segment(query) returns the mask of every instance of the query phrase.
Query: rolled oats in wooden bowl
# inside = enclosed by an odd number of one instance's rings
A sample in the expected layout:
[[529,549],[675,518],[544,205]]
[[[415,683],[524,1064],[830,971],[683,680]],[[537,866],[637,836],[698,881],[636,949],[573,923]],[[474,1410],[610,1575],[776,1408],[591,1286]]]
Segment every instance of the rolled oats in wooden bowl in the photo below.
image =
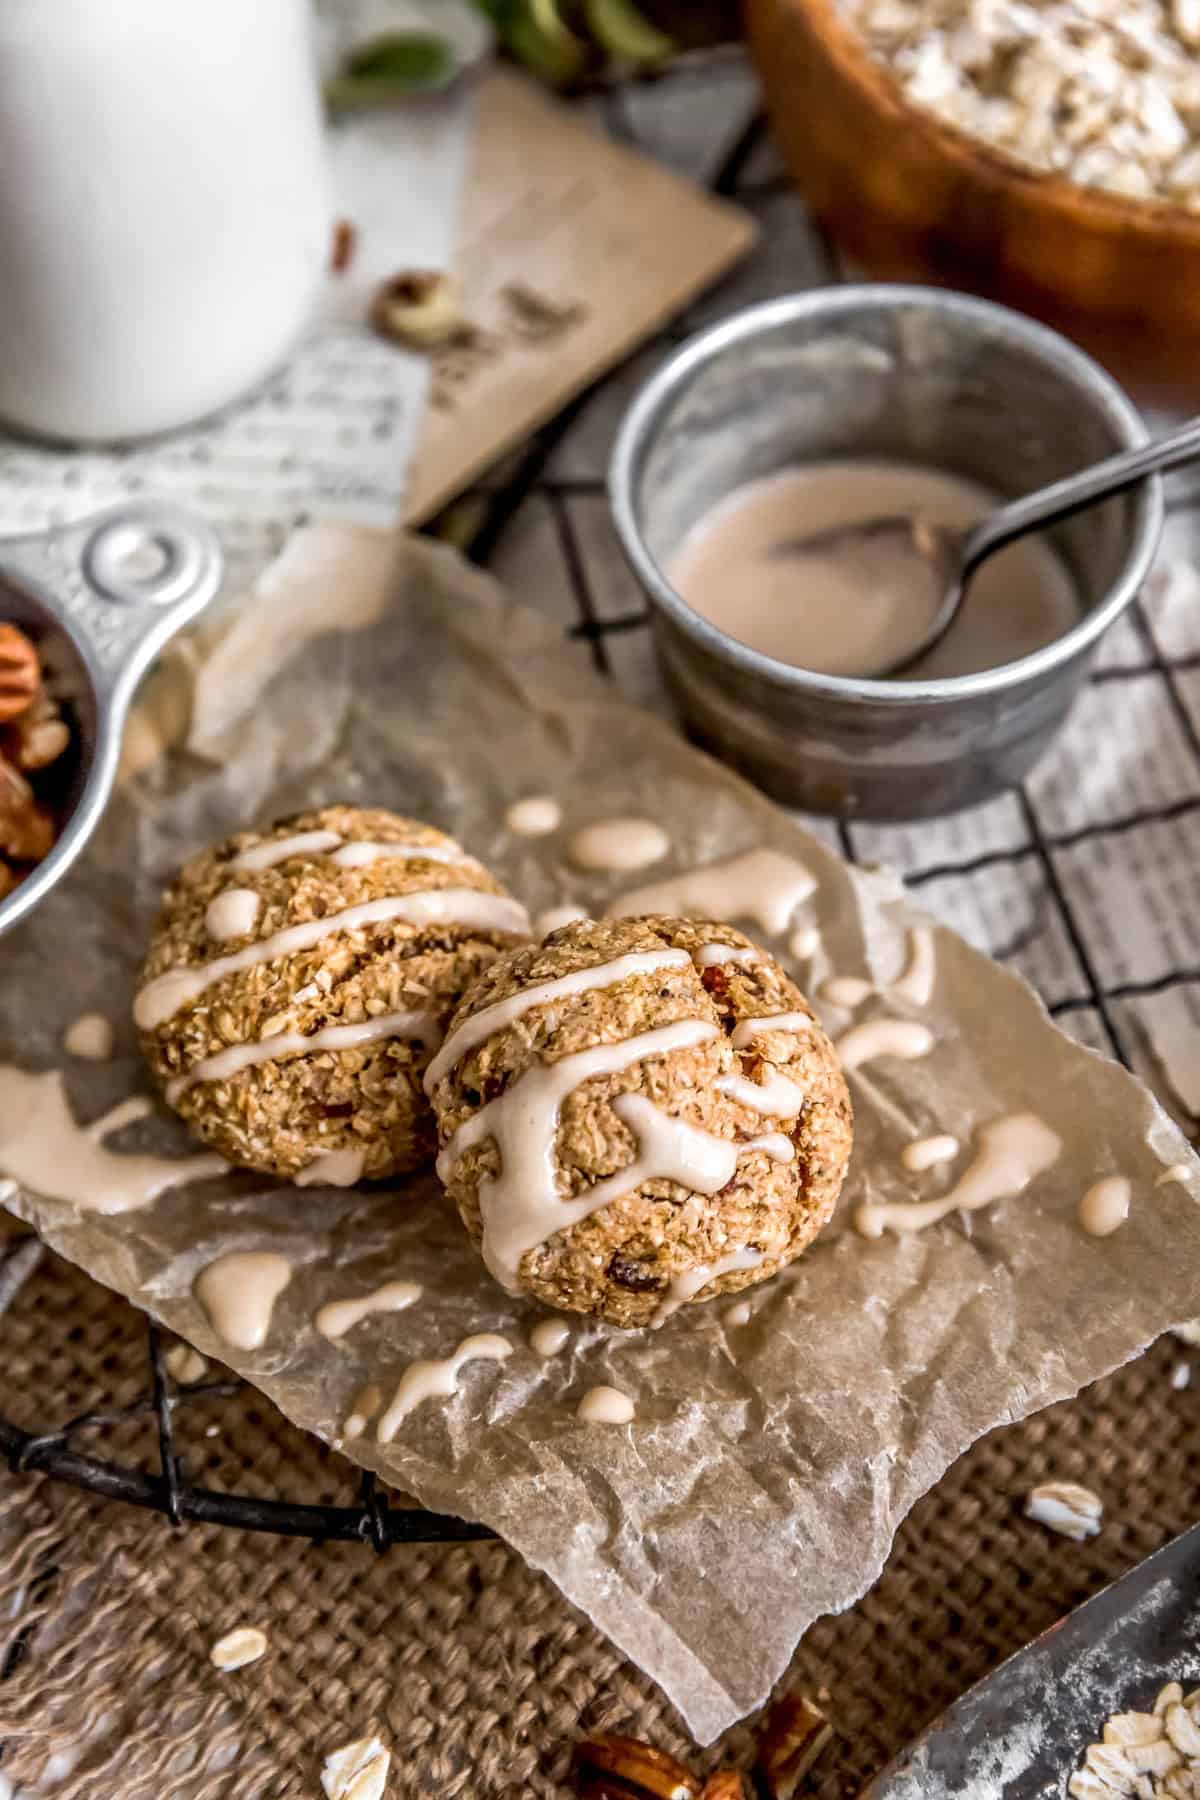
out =
[[1200,11],[1197,0],[788,0],[748,0],[749,31],[777,135],[815,214],[855,260],[874,276],[931,281],[982,293],[1039,316],[1084,344],[1144,395],[1175,402],[1200,396]]

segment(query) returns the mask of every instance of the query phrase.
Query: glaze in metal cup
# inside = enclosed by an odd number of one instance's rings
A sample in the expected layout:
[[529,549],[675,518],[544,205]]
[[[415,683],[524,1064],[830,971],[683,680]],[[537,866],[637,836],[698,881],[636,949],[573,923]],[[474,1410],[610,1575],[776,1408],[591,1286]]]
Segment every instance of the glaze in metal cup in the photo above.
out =
[[734,315],[682,347],[644,387],[622,422],[610,468],[610,495],[620,541],[651,602],[657,648],[665,679],[693,736],[783,802],[839,816],[897,820],[942,814],[986,800],[1024,777],[1062,723],[1102,635],[1136,595],[1152,561],[1163,520],[1160,477],[1048,531],[1080,595],[1080,620],[1066,635],[1017,662],[955,678],[876,681],[809,673],[743,646],[690,609],[664,574],[687,531],[736,488],[809,460],[879,457],[933,466],[974,480],[1004,498],[1015,497],[1147,438],[1140,416],[1118,385],[1092,360],[1052,330],[994,304],[942,290],[908,286],[850,285],[773,300]]

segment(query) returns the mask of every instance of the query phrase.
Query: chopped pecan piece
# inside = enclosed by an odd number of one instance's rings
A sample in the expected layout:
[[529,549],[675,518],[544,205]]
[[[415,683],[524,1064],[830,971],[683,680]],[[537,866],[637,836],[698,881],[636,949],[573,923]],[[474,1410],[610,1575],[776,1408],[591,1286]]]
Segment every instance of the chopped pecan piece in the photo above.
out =
[[709,1777],[702,1791],[701,1800],[747,1800],[748,1791],[744,1777],[737,1769],[728,1769],[715,1772]]
[[0,723],[7,723],[17,718],[29,708],[39,692],[42,677],[40,660],[36,647],[21,629],[12,623],[0,623]]
[[40,862],[48,855],[56,836],[55,824],[49,812],[37,802],[23,776],[0,758],[0,855],[16,862]]
[[43,695],[23,715],[8,726],[0,738],[0,752],[17,768],[25,772],[34,772],[47,768],[64,754],[70,743],[70,729],[58,713],[57,707]]
[[575,1746],[571,1773],[579,1800],[699,1800],[703,1784],[672,1756],[639,1740],[613,1733],[601,1733]]
[[832,1729],[824,1714],[802,1694],[784,1695],[772,1708],[767,1717],[759,1745],[756,1772],[767,1800],[794,1800],[810,1768],[830,1740]]

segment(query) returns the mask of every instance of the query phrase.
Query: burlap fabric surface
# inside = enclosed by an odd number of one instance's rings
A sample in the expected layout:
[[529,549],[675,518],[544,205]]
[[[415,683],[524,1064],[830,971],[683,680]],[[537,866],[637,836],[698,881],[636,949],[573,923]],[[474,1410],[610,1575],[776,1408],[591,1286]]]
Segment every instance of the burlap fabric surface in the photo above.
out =
[[[693,1756],[673,1709],[541,1578],[501,1544],[394,1548],[381,1558],[365,1547],[323,1546],[213,1528],[186,1528],[41,1478],[4,1476],[0,1517],[0,1772],[22,1792],[36,1786],[65,1800],[281,1799],[319,1794],[319,1765],[329,1749],[375,1728],[394,1747],[390,1799],[562,1795],[571,1743],[588,1728],[619,1728]],[[1059,1616],[1192,1522],[1200,1469],[1195,1392],[1174,1390],[1170,1374],[1189,1353],[1170,1338],[1081,1398],[981,1441],[910,1515],[879,1585],[847,1614],[819,1622],[801,1645],[786,1684],[826,1691],[836,1736],[812,1783],[823,1800],[851,1794],[936,1711]],[[1,1412],[26,1429],[46,1429],[96,1407],[124,1408],[148,1392],[145,1323],[134,1310],[48,1255],[0,1322]],[[352,1505],[357,1485],[349,1467],[245,1389],[234,1399],[181,1406],[178,1432],[189,1480],[248,1493]],[[1022,1519],[1019,1505],[1030,1484],[1050,1476],[1085,1481],[1106,1500],[1104,1531],[1078,1546]],[[218,1674],[207,1659],[213,1641],[240,1624],[260,1624],[271,1639],[267,1657],[238,1673]],[[108,1458],[155,1467],[150,1423],[137,1419],[79,1443]],[[750,1756],[753,1720],[695,1761],[702,1768]]]

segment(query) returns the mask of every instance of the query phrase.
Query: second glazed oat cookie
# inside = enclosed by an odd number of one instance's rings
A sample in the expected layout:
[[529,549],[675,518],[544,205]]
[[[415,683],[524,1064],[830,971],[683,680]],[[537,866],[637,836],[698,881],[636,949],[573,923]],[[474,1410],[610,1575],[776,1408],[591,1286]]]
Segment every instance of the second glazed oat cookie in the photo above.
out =
[[442,1148],[438,1169],[493,1274],[508,1288],[627,1327],[658,1323],[683,1303],[761,1281],[800,1254],[831,1216],[850,1155],[851,1105],[834,1050],[806,1002],[772,958],[726,924],[652,917],[573,924],[496,960],[465,998],[425,1079],[438,1116]]
[[343,1184],[415,1170],[433,1156],[433,1124],[420,1079],[459,996],[498,953],[528,936],[528,917],[486,868],[439,830],[386,811],[337,806],[299,815],[259,833],[243,833],[189,861],[165,897],[136,996],[135,1014],[148,1063],[171,1104],[198,1135],[233,1163],[283,1178]]

